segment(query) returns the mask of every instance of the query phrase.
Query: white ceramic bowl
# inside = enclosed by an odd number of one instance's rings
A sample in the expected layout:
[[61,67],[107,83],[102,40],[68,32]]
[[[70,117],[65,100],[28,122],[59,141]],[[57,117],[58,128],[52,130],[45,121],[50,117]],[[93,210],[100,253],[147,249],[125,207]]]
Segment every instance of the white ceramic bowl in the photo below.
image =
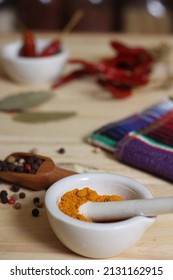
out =
[[[3,68],[8,77],[17,82],[25,84],[44,84],[53,82],[62,75],[63,70],[68,58],[68,49],[63,45],[62,50],[60,53],[47,57],[30,58],[20,57],[18,54],[20,49],[22,45],[22,41],[15,41],[17,42],[7,43],[1,47],[0,55]],[[37,39],[36,44],[39,51],[46,47],[50,42],[49,40]]]
[[108,194],[115,194],[123,196],[126,199],[151,198],[152,196],[148,189],[147,189],[141,184],[131,178],[110,173],[84,173],[70,176],[60,180],[52,185],[46,192],[45,203],[50,224],[55,234],[62,243],[71,250],[80,255],[91,258],[107,258],[116,256],[133,246],[141,237],[148,228],[152,225],[156,218],[150,218],[141,216],[137,216],[123,221],[108,223],[91,223],[75,219],[65,214],[59,209],[57,205],[63,194],[76,188],[80,189],[86,187],[86,186],[97,191],[99,195]]

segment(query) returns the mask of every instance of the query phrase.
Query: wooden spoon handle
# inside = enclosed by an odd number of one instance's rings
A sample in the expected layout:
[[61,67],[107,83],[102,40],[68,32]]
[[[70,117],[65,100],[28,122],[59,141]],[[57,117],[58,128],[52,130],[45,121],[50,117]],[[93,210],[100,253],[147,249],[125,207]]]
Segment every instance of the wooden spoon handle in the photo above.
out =
[[60,168],[56,167],[55,167],[54,171],[49,174],[48,178],[49,182],[49,186],[46,188],[50,188],[48,187],[57,181],[66,177],[77,174],[76,172]]

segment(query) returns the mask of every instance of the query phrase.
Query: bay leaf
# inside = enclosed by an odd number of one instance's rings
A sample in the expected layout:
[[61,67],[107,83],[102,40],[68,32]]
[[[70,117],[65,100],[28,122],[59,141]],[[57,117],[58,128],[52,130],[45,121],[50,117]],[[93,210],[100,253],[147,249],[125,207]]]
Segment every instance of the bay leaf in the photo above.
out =
[[71,111],[72,112],[24,112],[16,114],[13,118],[16,121],[28,123],[43,123],[53,121],[57,121],[72,117],[76,115],[76,113]]
[[11,95],[7,97],[0,100],[0,111],[11,112],[23,111],[33,107],[35,107],[45,102],[51,98],[53,97],[53,93],[46,91],[33,91],[35,92],[30,92],[20,93],[15,95]]

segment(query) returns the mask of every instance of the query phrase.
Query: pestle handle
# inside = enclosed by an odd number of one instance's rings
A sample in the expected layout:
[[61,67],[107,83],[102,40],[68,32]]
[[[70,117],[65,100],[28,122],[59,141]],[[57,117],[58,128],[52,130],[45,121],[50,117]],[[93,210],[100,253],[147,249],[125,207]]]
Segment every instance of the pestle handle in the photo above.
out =
[[109,202],[88,202],[79,207],[79,212],[94,221],[109,221],[125,219],[130,218],[136,216],[148,216],[146,217],[156,216],[162,214],[173,213],[173,197],[165,197],[161,198],[156,198],[142,199],[128,200]]

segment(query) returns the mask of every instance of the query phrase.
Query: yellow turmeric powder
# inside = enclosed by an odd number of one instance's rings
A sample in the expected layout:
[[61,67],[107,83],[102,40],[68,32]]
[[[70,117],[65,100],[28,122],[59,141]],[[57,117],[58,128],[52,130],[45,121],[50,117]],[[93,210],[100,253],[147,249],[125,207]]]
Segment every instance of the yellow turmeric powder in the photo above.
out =
[[75,189],[64,194],[61,198],[61,200],[58,204],[59,209],[66,214],[74,218],[85,221],[89,222],[93,222],[91,220],[80,214],[79,215],[78,209],[82,204],[89,201],[94,202],[98,202],[115,201],[122,200],[124,199],[120,196],[116,195],[100,195],[95,191],[87,187],[84,188],[79,190],[80,189]]

